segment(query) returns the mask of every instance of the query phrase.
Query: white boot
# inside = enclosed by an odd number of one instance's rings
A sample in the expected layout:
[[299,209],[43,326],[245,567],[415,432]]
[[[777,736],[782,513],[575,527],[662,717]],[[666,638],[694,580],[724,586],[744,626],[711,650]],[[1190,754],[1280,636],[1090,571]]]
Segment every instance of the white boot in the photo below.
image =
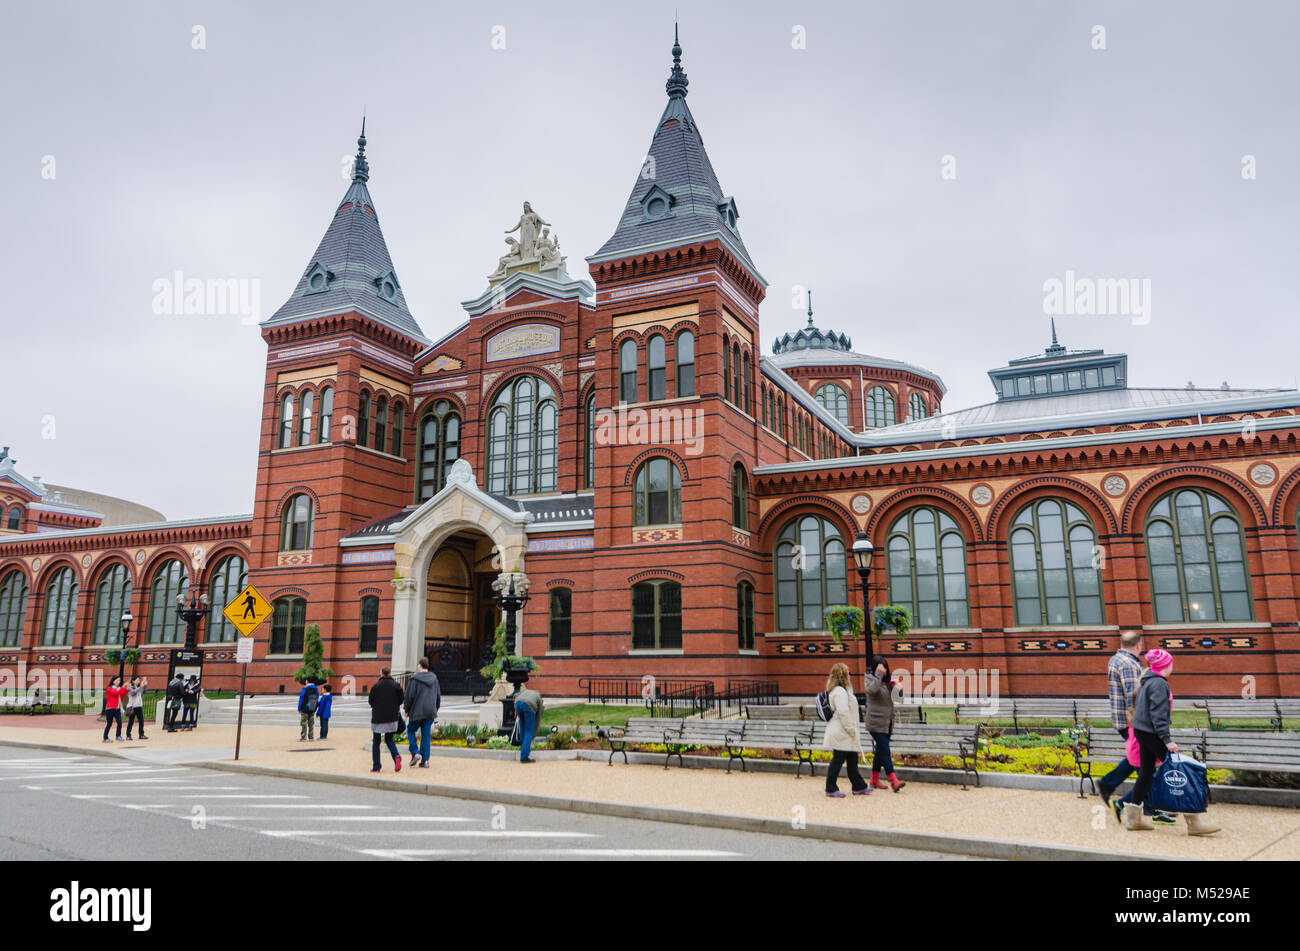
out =
[[1210,822],[1206,813],[1185,813],[1184,817],[1187,823],[1189,835],[1209,835],[1219,831],[1221,827]]
[[1123,808],[1124,827],[1131,831],[1154,829],[1154,824],[1145,816],[1141,805],[1132,803],[1124,803]]

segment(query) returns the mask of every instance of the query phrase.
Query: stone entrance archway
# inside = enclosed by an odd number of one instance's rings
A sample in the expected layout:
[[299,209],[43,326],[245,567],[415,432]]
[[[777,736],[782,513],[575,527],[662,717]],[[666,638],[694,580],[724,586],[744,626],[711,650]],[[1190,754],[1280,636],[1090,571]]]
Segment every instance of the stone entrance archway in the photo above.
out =
[[445,544],[458,535],[485,535],[493,548],[492,568],[503,578],[515,574],[517,584],[523,578],[526,544],[525,527],[532,519],[531,514],[512,510],[478,488],[471,466],[464,460],[458,460],[451,468],[444,488],[393,528],[395,560],[392,665],[395,675],[414,670],[416,662],[425,650],[426,618],[430,569],[434,559]]

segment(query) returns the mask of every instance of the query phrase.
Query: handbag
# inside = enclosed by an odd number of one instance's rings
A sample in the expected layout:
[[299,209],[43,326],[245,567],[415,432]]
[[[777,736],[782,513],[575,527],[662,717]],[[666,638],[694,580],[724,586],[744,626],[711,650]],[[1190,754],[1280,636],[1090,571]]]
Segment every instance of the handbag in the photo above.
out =
[[407,725],[400,712],[399,711],[397,719],[397,727],[394,733],[407,733]]
[[1152,810],[1182,813],[1206,813],[1210,800],[1210,789],[1205,765],[1192,757],[1182,753],[1170,754],[1156,773],[1151,790],[1144,804]]

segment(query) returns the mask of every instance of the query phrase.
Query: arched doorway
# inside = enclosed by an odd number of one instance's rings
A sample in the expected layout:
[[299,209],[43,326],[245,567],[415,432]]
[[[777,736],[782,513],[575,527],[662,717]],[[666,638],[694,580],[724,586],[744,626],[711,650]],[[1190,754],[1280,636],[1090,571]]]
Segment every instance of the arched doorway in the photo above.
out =
[[476,672],[492,660],[494,631],[501,614],[492,596],[491,584],[499,574],[495,567],[495,544],[482,531],[464,530],[443,541],[430,560],[425,591],[425,627],[423,649],[444,693],[451,695],[475,693],[491,689]]

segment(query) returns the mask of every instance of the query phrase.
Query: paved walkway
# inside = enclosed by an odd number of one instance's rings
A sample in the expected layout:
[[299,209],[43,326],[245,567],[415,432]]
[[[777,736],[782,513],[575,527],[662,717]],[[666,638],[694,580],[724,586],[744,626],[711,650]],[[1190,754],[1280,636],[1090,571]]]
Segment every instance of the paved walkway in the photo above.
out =
[[[787,774],[740,773],[570,760],[522,766],[515,762],[456,756],[435,756],[430,768],[393,773],[386,751],[383,780],[649,806],[694,812],[750,816],[793,823],[797,821],[966,836],[1145,855],[1222,860],[1300,860],[1300,809],[1216,804],[1211,813],[1225,829],[1213,837],[1189,837],[1183,824],[1137,833],[1124,831],[1096,798],[1080,799],[1073,794],[988,787],[964,791],[954,786],[912,782],[899,795],[883,790],[866,797],[829,800],[823,796],[822,779],[796,779]],[[272,727],[246,727],[240,763],[317,774],[346,776],[369,781],[369,731],[352,728],[333,730],[327,742],[298,743],[295,731]],[[152,733],[148,743],[102,743],[92,721],[84,731],[44,728],[27,719],[20,725],[0,720],[0,738],[111,750],[119,755],[158,762],[211,761],[227,758],[233,749],[234,727],[210,725],[181,734]]]

